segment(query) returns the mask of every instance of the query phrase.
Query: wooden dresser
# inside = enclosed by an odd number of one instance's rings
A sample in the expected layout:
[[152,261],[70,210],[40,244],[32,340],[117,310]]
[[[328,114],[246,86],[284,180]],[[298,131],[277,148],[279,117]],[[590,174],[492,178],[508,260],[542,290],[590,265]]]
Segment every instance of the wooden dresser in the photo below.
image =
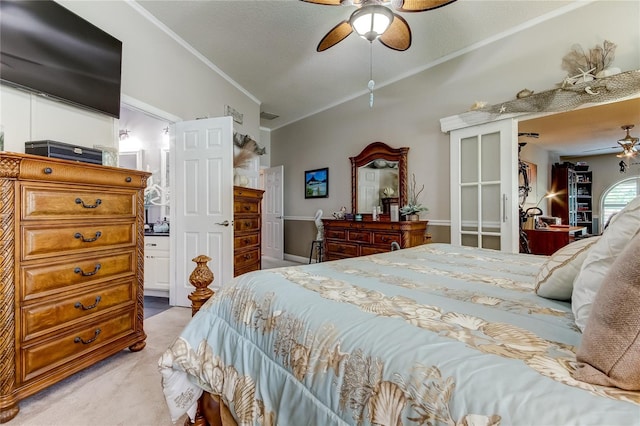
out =
[[397,242],[403,248],[414,247],[428,242],[426,231],[428,221],[405,221],[399,222],[377,221],[353,221],[329,219],[323,219],[324,231],[324,260],[333,260],[367,255],[391,251],[391,242]]
[[234,276],[236,276],[252,271],[261,269],[261,203],[264,190],[234,186]]
[[0,423],[4,423],[17,415],[19,401],[125,348],[135,351],[144,349],[146,336],[143,330],[143,266],[144,262],[143,195],[149,173],[29,155],[1,152],[0,157],[0,241],[2,253],[0,279]]

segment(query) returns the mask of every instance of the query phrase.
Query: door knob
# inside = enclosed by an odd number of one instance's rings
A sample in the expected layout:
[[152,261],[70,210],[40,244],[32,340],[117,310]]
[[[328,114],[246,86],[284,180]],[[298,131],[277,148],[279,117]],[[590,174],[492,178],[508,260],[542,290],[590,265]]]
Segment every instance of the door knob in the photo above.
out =
[[220,223],[215,223],[218,225],[227,226],[231,225],[230,224],[228,220],[226,220]]

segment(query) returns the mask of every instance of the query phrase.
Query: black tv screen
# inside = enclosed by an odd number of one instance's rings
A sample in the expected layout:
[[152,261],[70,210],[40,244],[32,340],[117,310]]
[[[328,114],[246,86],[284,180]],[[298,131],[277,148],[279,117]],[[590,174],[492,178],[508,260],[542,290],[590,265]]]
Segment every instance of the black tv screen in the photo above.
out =
[[6,84],[104,113],[119,119],[120,102],[122,43],[118,40],[52,0],[24,1],[0,0],[0,80]]

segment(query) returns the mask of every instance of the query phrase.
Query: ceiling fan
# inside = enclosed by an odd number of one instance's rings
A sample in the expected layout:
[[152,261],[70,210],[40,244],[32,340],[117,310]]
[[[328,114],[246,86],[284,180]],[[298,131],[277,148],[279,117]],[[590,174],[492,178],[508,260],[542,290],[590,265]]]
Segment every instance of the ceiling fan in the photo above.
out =
[[411,31],[405,19],[391,10],[389,6],[399,12],[420,12],[442,7],[457,0],[331,0],[300,0],[305,2],[323,5],[338,6],[344,5],[357,7],[348,20],[343,20],[328,32],[319,43],[316,50],[322,52],[342,41],[354,31],[362,37],[372,42],[377,38],[386,47],[399,51],[406,51],[411,45]]
[[629,132],[635,125],[625,125],[620,127],[626,131],[626,136],[622,139],[618,140],[618,144],[622,147],[623,151],[616,156],[619,158],[632,157],[636,156],[638,152],[636,146],[638,144],[639,138],[630,136]]
[[623,138],[617,141],[618,145],[609,147],[599,148],[583,151],[587,153],[606,150],[610,151],[615,149],[622,148],[622,151],[615,155],[619,158],[635,157],[638,153],[637,149],[639,138],[630,136],[629,131],[635,125],[624,125],[620,127],[626,131],[626,136]]

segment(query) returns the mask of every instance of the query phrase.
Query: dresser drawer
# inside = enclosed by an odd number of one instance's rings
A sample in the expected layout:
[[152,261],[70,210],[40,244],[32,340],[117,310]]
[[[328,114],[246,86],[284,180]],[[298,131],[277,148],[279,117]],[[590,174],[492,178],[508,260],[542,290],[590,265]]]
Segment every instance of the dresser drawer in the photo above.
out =
[[167,236],[145,236],[144,241],[145,245],[145,250],[162,250],[168,253],[170,249],[170,238]]
[[134,218],[136,214],[136,191],[111,191],[107,192],[89,189],[61,189],[56,186],[40,186],[24,185],[22,189],[22,220],[81,218],[100,218],[113,217]]
[[362,246],[361,249],[361,255],[363,256],[375,254],[388,252],[391,251],[391,247],[385,248],[378,246]]
[[260,205],[258,202],[254,201],[243,200],[239,200],[234,202],[234,213],[237,214],[247,213],[250,214],[258,214]]
[[258,263],[259,265],[260,259],[260,252],[259,248],[243,251],[239,253],[235,253],[234,258],[234,270],[242,268],[252,264]]
[[245,274],[246,273],[262,269],[260,263],[253,263],[253,264],[239,268],[234,268],[234,277]]
[[372,239],[372,233],[369,231],[349,230],[348,233],[348,241],[352,241],[362,243],[371,243]]
[[260,235],[257,233],[253,233],[253,234],[234,236],[234,249],[239,249],[247,247],[255,246],[259,245],[260,241]]
[[339,256],[348,257],[354,257],[359,256],[359,246],[356,244],[352,244],[339,242],[335,242],[327,241],[326,246],[327,251]]
[[109,248],[115,248],[127,246],[134,246],[136,241],[135,223],[114,224],[110,223],[105,225],[71,225],[55,227],[49,227],[29,225],[22,228],[22,260],[28,260],[50,256],[56,256],[94,249]]
[[346,230],[342,229],[341,230],[327,229],[325,227],[325,238],[330,239],[339,239],[343,240],[346,239]]
[[260,217],[252,217],[248,218],[238,218],[234,220],[234,231],[237,232],[256,230],[260,229]]
[[97,313],[116,306],[132,305],[134,301],[134,289],[136,285],[135,278],[133,277],[128,280],[121,281],[117,284],[71,296],[51,302],[25,306],[21,309],[22,317],[22,336],[25,342],[55,328],[74,321],[82,320]]
[[20,161],[20,179],[27,181],[65,182],[75,184],[80,182],[84,184],[101,185],[112,187],[123,187],[137,189],[146,188],[148,173],[120,168],[109,167],[47,158],[25,157]]
[[25,266],[21,266],[21,277],[20,300],[27,301],[37,298],[50,296],[62,290],[78,289],[97,282],[132,275],[136,272],[135,252],[132,250],[118,254],[84,256],[80,258],[58,262]]
[[387,233],[382,233],[376,232],[373,236],[373,243],[379,245],[387,245],[390,249],[390,245],[393,241],[401,245],[401,237],[399,234]]
[[36,342],[32,345],[24,344],[21,349],[21,370],[19,374],[23,382],[29,380],[75,359],[85,356],[118,339],[134,333],[135,315],[135,309],[115,315],[88,324],[84,324],[76,329],[58,336],[50,340],[39,339],[40,343]]

